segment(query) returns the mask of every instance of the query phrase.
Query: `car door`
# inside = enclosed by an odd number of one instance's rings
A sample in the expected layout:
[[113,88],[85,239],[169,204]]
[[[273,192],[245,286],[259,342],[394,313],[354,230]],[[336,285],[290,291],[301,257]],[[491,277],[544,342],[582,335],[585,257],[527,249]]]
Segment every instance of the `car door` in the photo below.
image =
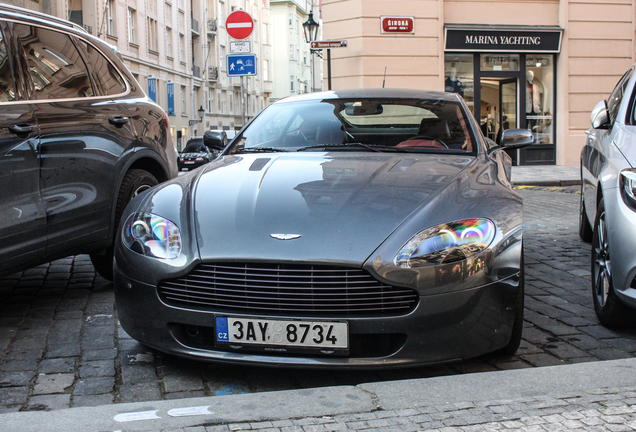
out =
[[22,67],[29,79],[27,83],[30,91],[30,97],[40,128],[40,154],[41,160],[40,183],[42,199],[48,221],[46,255],[60,254],[71,249],[107,239],[109,235],[114,197],[117,192],[118,171],[117,164],[123,152],[130,144],[130,134],[123,126],[126,122],[119,105],[100,93],[87,67],[83,51],[74,35],[41,26],[13,23],[13,31],[21,51]]
[[582,182],[582,189],[583,197],[589,220],[593,222],[596,216],[597,202],[597,188],[600,180],[599,177],[603,168],[607,162],[607,156],[612,142],[619,132],[620,128],[624,126],[624,122],[617,119],[618,113],[625,94],[625,89],[634,70],[630,69],[623,76],[615,87],[607,101],[610,124],[605,128],[593,129],[589,129],[586,144],[582,152],[581,162]]
[[15,67],[15,58],[11,56],[15,51],[10,38],[10,34],[5,23],[0,21],[0,273],[23,263],[36,261],[43,257],[46,244],[46,218],[40,194],[39,179],[39,162],[37,146],[37,123],[33,111],[24,94],[24,83]]

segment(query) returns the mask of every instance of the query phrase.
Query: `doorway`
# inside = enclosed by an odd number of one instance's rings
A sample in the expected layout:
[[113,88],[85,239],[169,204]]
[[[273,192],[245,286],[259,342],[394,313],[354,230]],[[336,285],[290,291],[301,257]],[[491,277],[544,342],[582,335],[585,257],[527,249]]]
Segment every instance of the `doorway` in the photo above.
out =
[[480,107],[481,111],[480,115],[482,130],[485,136],[499,144],[503,130],[519,128],[518,119],[518,79],[514,78],[493,78],[482,78],[480,84],[481,103]]

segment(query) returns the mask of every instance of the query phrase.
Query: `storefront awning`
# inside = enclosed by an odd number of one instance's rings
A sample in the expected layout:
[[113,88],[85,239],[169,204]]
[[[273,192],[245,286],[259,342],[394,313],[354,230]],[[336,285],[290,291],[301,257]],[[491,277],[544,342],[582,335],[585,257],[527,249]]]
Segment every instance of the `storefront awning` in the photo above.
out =
[[501,25],[451,24],[445,24],[445,52],[495,52],[560,53],[561,41],[563,29],[557,26],[523,26]]

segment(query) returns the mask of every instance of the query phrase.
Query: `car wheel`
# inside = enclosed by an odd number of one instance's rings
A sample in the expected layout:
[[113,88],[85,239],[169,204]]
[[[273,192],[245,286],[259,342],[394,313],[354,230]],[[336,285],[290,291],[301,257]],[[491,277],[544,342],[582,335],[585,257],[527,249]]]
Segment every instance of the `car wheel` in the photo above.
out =
[[521,252],[520,270],[519,281],[519,285],[515,307],[515,314],[511,336],[507,345],[497,351],[497,354],[506,355],[512,355],[517,351],[520,345],[522,338],[524,310],[525,284],[524,258],[523,247],[522,245]]
[[583,194],[583,190],[581,190],[580,204],[579,225],[579,237],[584,241],[588,243],[592,241],[593,233],[586,211],[585,207],[585,203]]
[[[158,184],[157,180],[153,175],[146,171],[141,169],[133,169],[126,174],[122,182],[117,201],[114,225],[116,234],[118,231],[119,224],[122,213],[126,206],[134,197]],[[106,249],[105,253],[94,253],[90,255],[91,260],[96,271],[104,278],[113,281],[113,266],[114,244]]]
[[599,204],[593,234],[591,260],[591,276],[592,292],[595,311],[598,318],[603,325],[611,327],[617,327],[630,325],[634,324],[633,311],[618,299],[613,287],[611,259],[609,246],[608,231],[604,206],[604,201],[602,198]]

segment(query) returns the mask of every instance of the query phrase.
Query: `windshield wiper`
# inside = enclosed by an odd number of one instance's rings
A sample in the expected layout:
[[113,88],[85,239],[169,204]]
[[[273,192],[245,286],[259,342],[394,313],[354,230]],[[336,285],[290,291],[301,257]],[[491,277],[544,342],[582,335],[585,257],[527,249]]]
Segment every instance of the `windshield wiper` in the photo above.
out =
[[[369,150],[375,152],[381,152],[386,149],[394,149],[393,147],[377,146],[373,146],[357,142],[352,143],[334,144],[324,144],[314,145],[300,148],[296,151],[303,151],[320,148],[329,149],[347,148],[354,147],[361,147]],[[399,150],[398,148],[394,150]]]
[[287,152],[290,150],[285,149],[269,147],[250,147],[248,148],[243,148],[239,150],[238,150],[234,153],[249,153],[276,152]]

